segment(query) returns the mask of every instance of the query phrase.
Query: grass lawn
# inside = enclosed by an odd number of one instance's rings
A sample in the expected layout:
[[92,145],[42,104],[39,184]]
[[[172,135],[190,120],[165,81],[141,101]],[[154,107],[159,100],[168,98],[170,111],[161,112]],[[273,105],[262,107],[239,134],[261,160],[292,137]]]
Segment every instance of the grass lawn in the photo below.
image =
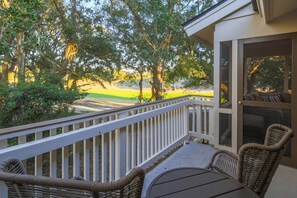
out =
[[[139,91],[138,90],[130,89],[122,89],[115,87],[109,87],[106,89],[95,87],[94,87],[87,91],[89,93],[88,97],[94,98],[107,99],[126,100],[130,101],[137,102],[137,97],[139,93]],[[175,91],[170,91],[166,92],[165,97],[165,99],[171,98],[188,95],[212,96],[213,96],[213,92],[205,92],[191,91],[177,90]],[[151,93],[150,89],[144,89],[144,95],[146,99],[150,99]]]

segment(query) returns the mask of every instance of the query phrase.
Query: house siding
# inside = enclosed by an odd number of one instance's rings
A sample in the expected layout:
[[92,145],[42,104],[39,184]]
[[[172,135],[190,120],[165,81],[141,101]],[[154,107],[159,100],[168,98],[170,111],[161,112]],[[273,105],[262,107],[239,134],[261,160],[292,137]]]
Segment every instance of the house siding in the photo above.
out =
[[[215,109],[215,126],[218,126],[219,121],[218,114],[226,110],[224,109],[219,109],[219,103],[220,99],[219,77],[220,68],[219,63],[219,47],[221,42],[228,41],[233,41],[232,59],[233,65],[232,80],[234,85],[232,99],[232,109],[229,110],[232,115],[232,146],[231,148],[220,146],[216,140],[214,146],[220,149],[225,149],[236,152],[242,143],[242,139],[241,135],[237,133],[239,130],[241,125],[238,120],[238,112],[237,105],[239,101],[239,97],[237,93],[239,80],[238,77],[238,59],[240,55],[238,51],[238,46],[241,39],[245,39],[252,38],[277,35],[281,34],[297,32],[297,12],[291,12],[280,18],[268,24],[265,21],[261,15],[253,10],[253,6],[250,4],[243,7],[236,12],[223,19],[215,25],[214,40],[214,88],[215,102],[216,100]],[[215,140],[219,138],[219,131],[218,127],[215,127]]]
[[250,6],[244,8],[233,14],[216,24],[214,36],[216,41],[223,41],[234,40],[267,36],[275,35],[287,33],[297,32],[297,12],[291,12],[280,18],[275,20],[270,23],[266,24],[264,18],[259,15],[261,14],[255,14],[253,10],[252,5],[248,5]]

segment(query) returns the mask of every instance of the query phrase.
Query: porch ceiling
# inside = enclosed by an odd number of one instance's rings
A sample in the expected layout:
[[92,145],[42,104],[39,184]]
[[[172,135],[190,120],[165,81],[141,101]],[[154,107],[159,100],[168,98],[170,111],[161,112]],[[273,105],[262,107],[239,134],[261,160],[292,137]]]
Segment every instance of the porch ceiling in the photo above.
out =
[[295,0],[286,0],[288,1],[280,0],[259,0],[258,2],[258,6],[259,6],[262,13],[265,19],[266,23],[270,23],[271,22],[275,19],[279,18],[295,10],[296,12],[297,10],[297,1]]

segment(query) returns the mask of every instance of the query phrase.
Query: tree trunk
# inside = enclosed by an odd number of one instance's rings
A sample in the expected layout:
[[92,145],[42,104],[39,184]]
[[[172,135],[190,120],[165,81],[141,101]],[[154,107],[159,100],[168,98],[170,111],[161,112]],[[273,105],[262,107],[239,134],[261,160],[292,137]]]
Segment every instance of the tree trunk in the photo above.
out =
[[77,90],[77,81],[78,81],[76,78],[72,78],[72,82],[70,88],[72,90]]
[[139,71],[140,76],[139,85],[139,96],[138,97],[139,103],[143,103],[144,102],[143,91],[143,71]]
[[20,33],[20,34],[17,39],[17,44],[16,59],[16,63],[18,70],[18,82],[23,82],[25,79],[25,56],[23,44],[25,36],[24,33]]
[[8,76],[9,72],[8,68],[9,64],[9,54],[6,52],[4,55],[4,60],[2,70],[2,81],[6,83],[8,83]]
[[154,78],[153,76],[154,83],[153,81],[155,96],[155,100],[162,100],[163,98],[163,71],[162,64],[160,63],[158,63],[156,67],[154,69],[155,71],[153,72]]
[[[5,50],[4,53],[4,57],[2,69],[2,73],[1,80],[6,83],[9,83],[9,78],[8,80],[10,70],[14,68],[12,66],[9,70],[9,50]],[[5,32],[5,28],[4,26],[3,31],[4,31],[3,38],[7,38],[7,42],[10,49],[12,43],[12,39],[11,37],[6,35]],[[13,65],[12,63],[14,62],[11,62],[11,65]]]

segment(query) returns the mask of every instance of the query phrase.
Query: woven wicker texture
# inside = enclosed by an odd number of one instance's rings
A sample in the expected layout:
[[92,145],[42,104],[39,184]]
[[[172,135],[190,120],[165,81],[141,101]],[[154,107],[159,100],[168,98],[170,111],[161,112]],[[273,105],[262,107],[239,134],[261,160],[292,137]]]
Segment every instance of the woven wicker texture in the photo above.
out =
[[242,146],[239,151],[238,155],[225,151],[219,151],[215,153],[208,167],[209,169],[217,171],[228,175],[236,179],[255,192],[261,197],[264,197],[265,194],[274,174],[287,147],[290,141],[293,136],[293,131],[289,128],[285,126],[278,124],[274,124],[269,126],[266,133],[265,141],[263,145],[254,143],[249,143]]
[[144,170],[140,168],[135,168],[128,173],[125,177],[117,181],[109,183],[89,182],[74,178],[75,179],[69,180],[37,176],[26,175],[25,169],[20,161],[16,159],[11,159],[2,163],[0,170],[0,180],[5,182],[9,191],[9,197],[12,198],[17,197],[30,198],[34,197],[39,198],[43,197],[58,198],[64,197],[67,198],[90,197],[123,197],[136,198],[140,197],[144,179]]

